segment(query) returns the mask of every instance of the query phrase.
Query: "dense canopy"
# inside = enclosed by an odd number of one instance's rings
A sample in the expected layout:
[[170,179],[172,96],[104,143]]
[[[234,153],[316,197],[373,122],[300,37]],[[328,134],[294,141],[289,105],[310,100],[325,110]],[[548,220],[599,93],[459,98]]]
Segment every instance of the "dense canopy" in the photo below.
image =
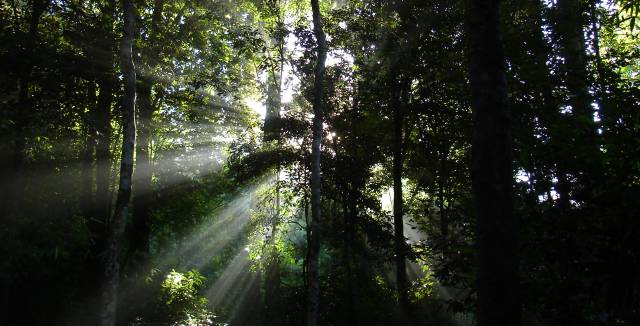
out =
[[0,0],[0,325],[640,325],[640,0],[131,0]]

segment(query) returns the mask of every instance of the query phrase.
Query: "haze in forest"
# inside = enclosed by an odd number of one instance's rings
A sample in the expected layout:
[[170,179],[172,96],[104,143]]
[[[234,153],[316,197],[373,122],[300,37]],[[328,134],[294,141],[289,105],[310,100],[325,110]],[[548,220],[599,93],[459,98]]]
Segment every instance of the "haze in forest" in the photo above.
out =
[[174,0],[0,0],[0,325],[296,325],[480,325],[640,325],[640,34],[640,0]]

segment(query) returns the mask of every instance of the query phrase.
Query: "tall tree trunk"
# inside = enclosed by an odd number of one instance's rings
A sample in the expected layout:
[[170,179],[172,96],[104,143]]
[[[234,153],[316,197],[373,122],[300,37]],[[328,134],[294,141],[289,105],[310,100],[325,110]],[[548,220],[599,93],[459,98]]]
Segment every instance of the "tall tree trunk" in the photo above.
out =
[[[279,302],[280,300],[280,290],[281,276],[280,261],[275,239],[280,221],[280,181],[279,177],[281,168],[281,162],[279,156],[275,176],[275,190],[274,213],[271,223],[271,228],[269,240],[269,257],[266,268],[266,278],[264,296],[264,300],[267,319],[275,323],[283,321]],[[280,113],[282,97],[282,76],[284,61],[284,34],[277,34],[277,37],[272,38],[274,42],[278,44],[279,54],[279,63],[277,67],[272,67],[268,73],[267,86],[267,96],[266,111],[264,125],[264,141],[276,141],[278,149],[281,147],[280,128]],[[277,20],[279,24],[283,21],[279,9],[281,4],[278,2],[273,4],[278,7],[278,13]]]
[[304,286],[305,296],[306,298],[308,295],[308,265],[310,254],[311,233],[310,229],[309,210],[309,196],[305,191],[303,199],[304,213],[305,225],[307,226],[305,229],[305,237],[307,245],[303,262],[302,270]]
[[342,265],[345,275],[344,304],[345,302],[344,315],[348,317],[343,321],[347,325],[358,325],[358,319],[354,297],[354,278],[352,266],[352,251],[354,235],[355,235],[354,226],[357,216],[357,201],[353,190],[348,190],[349,195],[343,198],[343,220],[342,243],[343,247],[342,260]]
[[[133,223],[131,233],[131,246],[129,250],[134,272],[135,274],[146,263],[149,253],[151,207],[153,203],[153,192],[152,185],[153,165],[151,149],[151,141],[153,133],[152,117],[156,109],[152,101],[152,91],[155,83],[152,75],[148,74],[147,76],[141,76],[138,86],[138,106],[139,116],[138,125],[138,136],[136,150],[136,177],[134,181],[134,202]],[[157,42],[157,37],[164,7],[164,0],[155,0],[152,14],[149,41],[149,48],[143,53],[148,63],[148,68],[150,72],[158,65],[159,59],[158,50],[154,43]]]
[[[111,127],[112,117],[112,106],[114,99],[114,90],[117,85],[117,78],[114,73],[115,49],[115,40],[114,31],[110,28],[101,32],[105,33],[98,39],[97,50],[94,56],[97,60],[94,64],[97,68],[98,73],[97,80],[99,91],[95,113],[96,143],[96,185],[97,223],[101,225],[103,235],[106,231],[106,225],[111,215],[111,195],[110,191],[111,169],[111,140],[113,131]],[[103,14],[104,25],[112,27],[117,5],[116,1],[109,1],[105,7]],[[103,246],[99,246],[101,250]]]
[[89,111],[87,115],[86,122],[85,148],[82,155],[82,169],[81,173],[82,185],[80,203],[81,210],[89,233],[90,239],[89,251],[85,259],[85,265],[86,271],[82,280],[82,287],[87,291],[82,294],[82,300],[86,305],[86,314],[94,324],[98,324],[99,298],[101,279],[101,266],[100,255],[104,249],[104,242],[106,234],[106,216],[101,216],[97,199],[94,189],[96,180],[95,175],[97,165],[94,157],[94,153],[97,148],[98,135],[97,130],[97,122],[98,110],[96,94],[97,88],[94,80],[90,80],[88,87],[88,99]]
[[572,109],[573,118],[571,127],[572,133],[570,150],[573,162],[578,171],[599,172],[601,153],[599,149],[599,139],[593,117],[592,97],[589,91],[589,76],[587,70],[586,48],[583,30],[584,22],[583,15],[585,11],[580,0],[557,0],[557,15],[556,29],[560,51],[565,61],[562,67],[564,75],[564,83],[569,94],[569,103]]
[[80,206],[82,214],[88,225],[93,218],[95,206],[93,190],[94,175],[93,177],[95,141],[96,141],[95,124],[93,117],[92,111],[96,110],[96,86],[94,80],[89,80],[87,87],[87,96],[89,111],[85,120],[85,144],[81,157],[82,162],[81,175],[81,187]]
[[602,132],[603,136],[603,142],[606,144],[611,131],[614,127],[614,122],[612,118],[613,110],[612,104],[609,98],[610,94],[607,89],[612,89],[615,93],[616,83],[607,83],[607,71],[604,67],[600,50],[600,31],[602,23],[601,14],[599,13],[597,0],[592,0],[590,5],[591,17],[591,31],[593,39],[593,45],[594,57],[597,75],[597,81],[596,99],[599,108],[598,112],[601,119]]
[[[267,83],[267,99],[264,126],[264,138],[266,141],[275,140],[280,140],[280,111],[282,104],[281,94],[282,92],[282,81],[284,64],[285,48],[285,37],[284,28],[284,19],[282,11],[282,0],[273,2],[269,5],[273,6],[274,15],[276,19],[277,29],[271,39],[273,43],[277,44],[278,52],[277,67],[274,65],[269,68]],[[268,55],[271,56],[271,51]]]
[[395,252],[396,277],[398,301],[401,308],[406,311],[408,307],[408,299],[407,294],[408,288],[406,270],[406,254],[405,249],[406,245],[403,227],[403,205],[402,182],[403,158],[403,132],[404,116],[402,95],[404,91],[403,87],[399,87],[397,93],[394,97],[393,118],[393,127],[394,129],[393,136],[393,214]]
[[123,31],[120,53],[121,67],[124,78],[124,92],[122,101],[123,113],[122,119],[123,131],[123,137],[119,186],[114,216],[110,222],[110,228],[105,255],[104,276],[105,274],[103,299],[102,326],[114,326],[116,321],[117,297],[120,269],[119,258],[120,246],[123,239],[124,231],[129,210],[129,203],[131,192],[136,126],[135,121],[136,75],[132,54],[132,50],[135,31],[135,9],[131,0],[123,0],[122,3],[124,20]]
[[[96,137],[95,151],[96,167],[96,215],[91,226],[93,241],[92,253],[100,253],[104,251],[107,229],[107,224],[111,215],[111,206],[112,202],[110,188],[112,157],[111,159],[112,121],[112,106],[114,99],[114,90],[117,85],[114,69],[114,46],[115,40],[111,29],[104,31],[98,42],[97,50],[94,56],[98,72],[97,81],[99,91],[96,108],[94,114]],[[105,20],[111,25],[116,9],[116,4],[109,2],[103,14]]]
[[[92,218],[87,221],[91,239],[88,257],[87,266],[93,276],[89,281],[94,285],[89,294],[91,298],[100,297],[100,286],[104,280],[102,253],[105,251],[108,232],[108,222],[110,218],[111,204],[110,182],[111,154],[110,146],[111,140],[111,109],[113,98],[114,82],[110,70],[101,73],[105,74],[97,81],[100,90],[94,115],[96,136],[95,137],[95,164],[96,178],[95,206]],[[95,317],[99,315],[100,310],[96,309]],[[95,299],[97,309],[100,299]],[[111,69],[113,64],[108,64]]]
[[[588,91],[585,50],[585,42],[583,32],[583,16],[584,11],[579,0],[557,0],[557,7],[558,12],[557,23],[558,40],[560,45],[560,50],[564,58],[565,80],[566,85],[571,97],[570,103],[575,115],[588,117],[587,121],[582,122],[588,125],[583,127],[594,127],[588,124],[593,122],[592,118],[591,97]],[[596,131],[592,129],[588,131]]]
[[[540,91],[543,101],[542,110],[536,115],[539,117],[541,126],[547,129],[548,133],[550,150],[550,162],[549,166],[556,166],[555,174],[558,180],[556,184],[555,189],[560,198],[556,206],[563,210],[568,209],[570,205],[570,184],[567,174],[568,152],[566,141],[567,137],[565,133],[571,131],[565,125],[559,111],[559,101],[557,97],[554,93],[554,81],[548,68],[547,63],[551,56],[551,48],[545,39],[544,34],[544,17],[543,15],[545,6],[542,0],[531,0],[532,12],[531,20],[527,22],[535,27],[534,32],[531,36],[529,46],[532,52],[533,58],[533,65],[530,71],[537,76],[543,76],[540,86]],[[554,171],[548,171],[550,178]],[[528,45],[525,43],[521,43],[522,48]],[[524,41],[527,38],[520,38]]]
[[147,78],[143,77],[138,84],[137,92],[138,104],[137,136],[136,145],[135,179],[133,184],[134,190],[133,202],[134,206],[132,218],[130,245],[128,257],[130,261],[132,269],[135,274],[142,267],[147,259],[149,252],[150,220],[150,211],[153,197],[152,188],[152,160],[151,155],[152,117],[154,109],[151,102],[152,88],[153,83]]
[[266,141],[279,140],[280,121],[281,95],[281,82],[282,70],[278,71],[274,68],[268,75],[267,82],[267,96],[266,111],[264,125],[264,140]]
[[563,82],[568,94],[568,103],[571,107],[572,112],[567,129],[569,134],[561,140],[569,144],[563,148],[568,154],[564,156],[565,162],[559,162],[558,191],[560,198],[558,205],[560,216],[556,230],[561,240],[561,245],[558,254],[559,271],[558,275],[559,283],[555,287],[561,296],[565,298],[559,305],[564,323],[574,322],[580,318],[580,312],[572,302],[571,298],[575,297],[574,285],[576,281],[571,276],[574,269],[571,256],[576,247],[576,237],[571,235],[574,231],[574,220],[569,212],[571,208],[571,198],[574,192],[579,189],[571,180],[571,176],[575,177],[581,185],[598,184],[601,179],[602,165],[600,147],[601,141],[594,119],[593,98],[590,93],[590,88],[592,81],[587,69],[587,55],[584,35],[586,2],[579,0],[557,0],[555,29],[560,52],[564,60],[561,70],[563,74]]
[[[87,132],[85,150],[83,154],[81,207],[87,228],[89,232],[89,249],[84,261],[84,267],[86,271],[81,281],[83,290],[81,297],[85,305],[84,313],[88,318],[87,323],[99,324],[100,308],[101,301],[100,297],[103,272],[101,255],[104,251],[107,234],[107,224],[110,206],[109,183],[111,117],[110,113],[113,89],[113,61],[114,52],[112,30],[107,29],[98,34],[96,41],[89,44],[86,50],[88,62],[91,66],[88,88],[88,105],[89,109],[86,119],[86,126]],[[109,5],[101,11],[101,20],[112,22],[114,8]]]
[[317,60],[315,70],[315,74],[313,100],[313,109],[314,113],[313,124],[312,156],[311,195],[312,216],[311,220],[310,231],[308,268],[307,275],[308,279],[307,286],[307,326],[314,326],[318,325],[320,292],[319,271],[320,237],[321,229],[321,144],[323,132],[323,83],[325,70],[326,50],[326,39],[323,30],[320,9],[318,0],[311,0],[313,23],[313,28],[317,44]]
[[449,177],[447,166],[447,161],[449,150],[449,146],[448,142],[444,142],[440,147],[439,154],[439,160],[440,166],[438,178],[438,206],[440,218],[440,227],[442,247],[441,251],[444,257],[448,244],[448,236],[449,224],[445,204],[445,198],[446,184]]
[[278,251],[275,245],[275,232],[277,228],[276,221],[272,225],[271,235],[268,240],[269,249],[266,265],[264,285],[264,298],[265,318],[273,323],[281,323],[284,321],[282,311],[280,308],[281,278],[280,259]]
[[477,273],[477,315],[478,325],[521,325],[521,309],[519,295],[517,229],[513,211],[511,122],[507,102],[505,64],[500,26],[499,0],[469,0],[467,11],[467,31],[469,38],[469,72],[471,85],[474,128],[472,148],[472,186],[475,202],[477,221],[476,237],[478,266]]
[[[96,228],[104,230],[111,214],[110,176],[111,164],[111,152],[110,148],[112,135],[111,121],[112,117],[111,111],[113,100],[115,82],[112,75],[112,70],[103,72],[105,73],[98,82],[100,92],[98,97],[96,115],[96,147],[95,151],[96,161],[96,206],[97,224]],[[111,70],[114,65],[110,64]],[[111,63],[114,61],[109,57]]]

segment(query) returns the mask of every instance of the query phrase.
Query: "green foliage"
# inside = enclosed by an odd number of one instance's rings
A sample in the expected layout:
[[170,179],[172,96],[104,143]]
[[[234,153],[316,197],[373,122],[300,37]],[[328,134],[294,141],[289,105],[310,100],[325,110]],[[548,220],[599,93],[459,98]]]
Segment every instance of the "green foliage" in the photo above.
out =
[[185,323],[189,325],[196,324],[200,325],[210,323],[211,314],[207,308],[207,299],[199,294],[207,279],[194,269],[183,274],[172,269],[162,280],[159,300],[163,305],[169,323],[174,323],[181,324]]
[[423,276],[418,278],[413,284],[411,293],[412,295],[412,301],[417,302],[422,300],[435,298],[433,297],[437,295],[437,280],[434,275],[429,266],[427,262],[421,261],[418,265],[423,275]]
[[[308,16],[309,0],[184,1],[136,1],[139,28],[134,47],[139,86],[152,82],[148,151],[152,166],[136,163],[134,176],[150,172],[152,186],[146,193],[133,181],[134,197],[148,199],[148,260],[137,266],[128,252],[135,242],[136,210],[145,205],[133,205],[122,260],[123,285],[119,310],[122,324],[211,324],[223,319],[234,324],[299,325],[305,316],[312,100],[315,42]],[[404,115],[403,170],[406,253],[411,270],[411,304],[417,321],[448,326],[453,318],[469,324],[475,304],[475,214],[470,189],[472,132],[463,1],[408,0],[402,1],[320,1],[330,52],[324,85],[325,119],[322,160],[322,232],[321,269],[323,324],[406,324],[397,308],[393,263],[395,252],[389,190],[392,185],[393,112],[400,106]],[[584,36],[584,88],[595,116],[575,114],[566,63],[574,59],[564,52],[558,1],[504,1],[501,11],[513,139],[514,195],[520,230],[522,300],[527,321],[533,324],[636,325],[640,311],[638,196],[640,183],[640,56],[637,20],[640,4],[637,0],[581,1],[577,30]],[[117,54],[122,18],[116,1],[43,1],[0,1],[0,240],[0,300],[0,324],[98,325],[100,258],[110,207],[118,187],[121,80]],[[266,124],[247,104],[247,99],[262,101],[279,116]],[[220,293],[211,292],[217,282],[233,285]],[[589,137],[578,126],[593,124]],[[287,92],[274,86],[281,76]],[[155,266],[146,283],[143,275]]]
[[629,29],[633,32],[637,25],[636,24],[637,20],[640,15],[640,2],[636,0],[619,0],[615,1],[619,8],[619,13],[617,17],[619,24],[628,22]]

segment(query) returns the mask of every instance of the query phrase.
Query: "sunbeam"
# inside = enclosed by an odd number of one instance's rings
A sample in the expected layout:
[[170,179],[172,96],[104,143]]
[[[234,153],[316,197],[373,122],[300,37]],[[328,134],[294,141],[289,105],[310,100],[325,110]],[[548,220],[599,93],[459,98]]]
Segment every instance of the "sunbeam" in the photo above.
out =
[[215,307],[227,300],[233,302],[242,297],[255,279],[255,274],[250,269],[250,263],[248,250],[244,249],[240,249],[239,251],[225,269],[219,278],[206,291],[206,296]]
[[263,181],[248,187],[243,190],[231,201],[216,211],[211,213],[210,217],[204,225],[200,225],[192,232],[173,250],[167,251],[156,263],[160,266],[166,267],[173,266],[178,267],[182,270],[194,268],[200,268],[207,264],[211,258],[218,254],[230,244],[238,240],[238,238],[245,230],[250,218],[252,210],[255,206],[256,202],[256,190],[268,181]]

